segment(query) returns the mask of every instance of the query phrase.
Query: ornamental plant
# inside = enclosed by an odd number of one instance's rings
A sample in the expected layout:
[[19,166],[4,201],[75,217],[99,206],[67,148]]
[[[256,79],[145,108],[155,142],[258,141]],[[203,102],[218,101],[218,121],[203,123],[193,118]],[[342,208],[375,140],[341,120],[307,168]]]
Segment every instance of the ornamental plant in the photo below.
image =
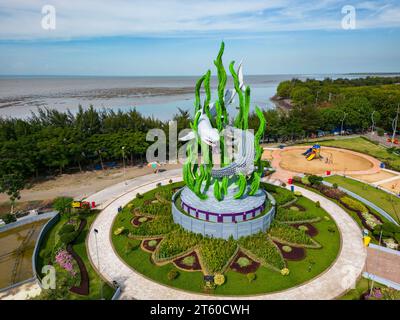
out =
[[223,285],[225,282],[225,276],[222,274],[216,274],[214,277],[214,283],[219,286]]
[[254,273],[248,273],[246,276],[247,278],[250,283],[253,282],[256,278],[256,274]]
[[345,196],[339,199],[345,205],[351,209],[358,212],[363,213],[368,213],[368,209],[362,203],[347,196]]
[[287,268],[283,268],[284,269],[281,269],[280,273],[282,274],[280,275],[286,276],[290,274],[290,270]]
[[77,273],[74,267],[73,258],[66,250],[62,249],[57,252],[55,256],[55,262],[62,268],[70,273],[71,275],[76,276]]

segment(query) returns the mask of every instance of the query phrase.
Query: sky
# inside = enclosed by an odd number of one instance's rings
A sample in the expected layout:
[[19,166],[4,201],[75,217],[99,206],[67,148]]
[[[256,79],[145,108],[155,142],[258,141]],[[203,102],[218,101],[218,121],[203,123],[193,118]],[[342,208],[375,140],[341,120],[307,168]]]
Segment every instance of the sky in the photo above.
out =
[[[344,0],[271,0],[267,1],[251,0],[112,0],[0,0],[0,75],[98,75],[111,76],[198,75],[209,69],[222,41],[226,42],[224,62],[243,59],[247,74],[299,74],[377,72],[400,72],[400,0]],[[54,7],[55,15],[49,14],[47,5],[52,6],[50,12]]]

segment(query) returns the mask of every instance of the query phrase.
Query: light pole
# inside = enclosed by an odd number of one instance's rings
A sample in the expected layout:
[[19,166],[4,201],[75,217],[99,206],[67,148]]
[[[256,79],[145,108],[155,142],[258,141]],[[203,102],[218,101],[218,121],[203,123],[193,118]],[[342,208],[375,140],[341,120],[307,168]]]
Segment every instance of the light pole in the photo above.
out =
[[341,130],[340,134],[342,135],[343,131],[343,127],[345,118],[346,118],[347,114],[345,111],[342,119],[341,122]]
[[399,109],[400,105],[398,104],[397,110],[396,113],[396,117],[394,118],[392,123],[393,133],[391,141],[391,147],[393,147],[393,145],[396,133],[397,127],[398,117],[399,113]]
[[371,115],[372,125],[371,131],[372,135],[374,134],[375,122],[374,117],[374,113],[375,115],[376,110],[374,110]]
[[[96,248],[97,261],[99,274],[101,274],[100,265],[99,252],[98,247],[98,243],[97,239],[98,229],[94,229],[95,238]],[[100,284],[101,286],[101,300],[103,300],[103,282],[102,279]]]
[[124,177],[125,185],[127,185],[126,179],[126,175],[125,160],[125,146],[124,146],[120,149],[122,149],[123,165],[123,175]]

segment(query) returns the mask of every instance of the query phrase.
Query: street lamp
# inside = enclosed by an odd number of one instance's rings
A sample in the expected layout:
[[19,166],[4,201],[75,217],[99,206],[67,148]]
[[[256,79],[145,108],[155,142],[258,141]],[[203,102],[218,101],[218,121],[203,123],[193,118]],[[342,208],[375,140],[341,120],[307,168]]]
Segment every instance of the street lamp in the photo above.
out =
[[[95,228],[94,231],[96,247],[96,250],[98,269],[100,277],[101,277],[100,262],[99,256],[98,243],[97,239],[98,229]],[[103,300],[103,282],[101,279],[101,296],[101,300]]]
[[124,177],[125,185],[127,185],[126,179],[126,175],[125,160],[125,146],[124,146],[120,149],[122,149],[123,163],[123,173]]
[[374,110],[371,115],[372,125],[371,131],[372,135],[374,134],[375,122],[374,117],[374,113],[375,115],[376,110]]
[[347,114],[345,111],[341,122],[341,130],[340,134],[342,135],[343,133],[343,129],[344,121],[347,115]]

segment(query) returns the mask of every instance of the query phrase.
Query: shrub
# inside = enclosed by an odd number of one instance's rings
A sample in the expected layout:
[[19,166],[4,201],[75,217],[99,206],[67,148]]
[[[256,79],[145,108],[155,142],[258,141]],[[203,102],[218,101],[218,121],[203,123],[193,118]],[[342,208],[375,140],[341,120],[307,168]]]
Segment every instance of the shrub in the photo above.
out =
[[182,253],[193,247],[201,241],[202,237],[201,235],[188,232],[182,229],[179,229],[166,235],[162,242],[161,242],[157,252],[157,259],[167,259],[171,257],[175,256],[180,253]]
[[173,182],[173,180],[171,178],[169,181],[169,184],[172,184]]
[[159,181],[156,185],[157,187],[161,187],[162,185],[161,181],[160,183]]
[[143,198],[143,195],[139,193],[137,193],[136,196],[136,198],[141,199]]
[[312,245],[313,243],[312,239],[307,235],[304,231],[296,229],[286,224],[277,221],[273,221],[273,222],[269,231],[269,234],[273,237],[280,239],[287,242],[297,244]]
[[338,188],[338,184],[337,183],[333,183],[332,187],[335,189],[337,189]]
[[384,129],[380,128],[378,128],[377,131],[378,136],[380,136],[380,137],[384,136]]
[[317,201],[316,200],[315,205],[318,209],[319,208],[321,207],[320,204],[320,203],[321,202]]
[[400,233],[400,226],[398,226],[392,223],[386,222],[384,223],[383,223],[381,227],[382,229],[383,230],[389,232],[396,233]]
[[287,184],[283,182],[282,185],[283,189],[284,188],[288,185]]
[[182,260],[182,261],[184,265],[189,266],[193,266],[196,261],[195,257],[191,255],[187,256]]
[[137,219],[139,220],[138,221],[142,223],[146,222],[148,219],[147,217],[141,217]]
[[237,243],[232,237],[227,240],[215,238],[203,238],[200,244],[199,251],[206,270],[211,273],[221,272],[237,249]]
[[240,267],[246,267],[250,265],[251,263],[251,262],[248,258],[244,257],[240,257],[237,261],[237,263],[238,263]]
[[60,235],[60,239],[64,244],[68,244],[72,242],[76,237],[77,236],[77,232],[75,231],[73,232],[65,233]]
[[123,233],[125,229],[125,227],[121,227],[117,228],[114,232],[114,235],[119,235]]
[[246,276],[247,278],[250,283],[253,282],[256,278],[256,274],[254,273],[248,273]]
[[294,195],[297,197],[301,197],[302,195],[303,194],[299,191],[294,191]]
[[59,197],[54,200],[53,205],[52,205],[55,210],[61,212],[59,213],[63,214],[70,211],[73,200],[72,198],[68,197]]
[[308,231],[308,227],[304,225],[302,225],[298,227],[298,229],[304,231]]
[[313,185],[317,185],[321,184],[321,183],[323,180],[323,178],[319,176],[313,175],[312,175],[308,176],[308,178],[309,182]]
[[326,196],[330,198],[338,200],[341,198],[346,196],[346,193],[337,188],[329,187],[325,188],[320,191]]
[[289,209],[293,211],[300,211],[300,209],[298,207],[294,206],[290,206]]
[[70,224],[64,224],[59,231],[59,235],[60,235],[73,232],[75,231],[75,229],[74,225]]
[[281,274],[281,275],[285,276],[289,275],[290,272],[288,268],[283,268],[283,270],[282,268],[280,272]]
[[311,184],[307,176],[305,176],[301,178],[301,183],[303,183],[305,185],[310,185]]
[[158,243],[157,240],[150,240],[149,242],[148,240],[148,245],[151,247],[155,247],[157,244]]
[[216,274],[214,277],[214,283],[218,286],[220,286],[224,284],[225,282],[225,276],[222,274]]
[[179,271],[178,271],[174,269],[172,270],[170,270],[167,275],[168,279],[169,280],[171,281],[175,279],[179,276]]
[[11,214],[6,214],[3,218],[3,220],[5,224],[9,224],[17,221],[17,219],[15,215]]
[[287,253],[289,253],[293,250],[292,249],[290,246],[284,245],[282,248],[283,251]]
[[126,255],[135,250],[139,248],[140,244],[140,240],[135,240],[133,241],[128,241],[125,245],[125,253]]
[[294,183],[295,182],[301,183],[302,181],[302,177],[298,176],[294,176],[293,179]]
[[253,235],[245,237],[240,238],[238,242],[240,246],[248,250],[258,257],[266,264],[268,264],[278,269],[282,269],[285,265],[283,258],[276,246],[272,242],[265,234],[260,232],[260,233]]
[[340,200],[344,205],[353,210],[359,212],[364,213],[368,213],[368,209],[360,202],[349,197],[345,196],[341,198],[340,199]]
[[286,221],[290,222],[299,221],[304,221],[313,219],[317,217],[316,215],[309,211],[299,211],[283,208],[278,208],[275,219],[281,221]]

